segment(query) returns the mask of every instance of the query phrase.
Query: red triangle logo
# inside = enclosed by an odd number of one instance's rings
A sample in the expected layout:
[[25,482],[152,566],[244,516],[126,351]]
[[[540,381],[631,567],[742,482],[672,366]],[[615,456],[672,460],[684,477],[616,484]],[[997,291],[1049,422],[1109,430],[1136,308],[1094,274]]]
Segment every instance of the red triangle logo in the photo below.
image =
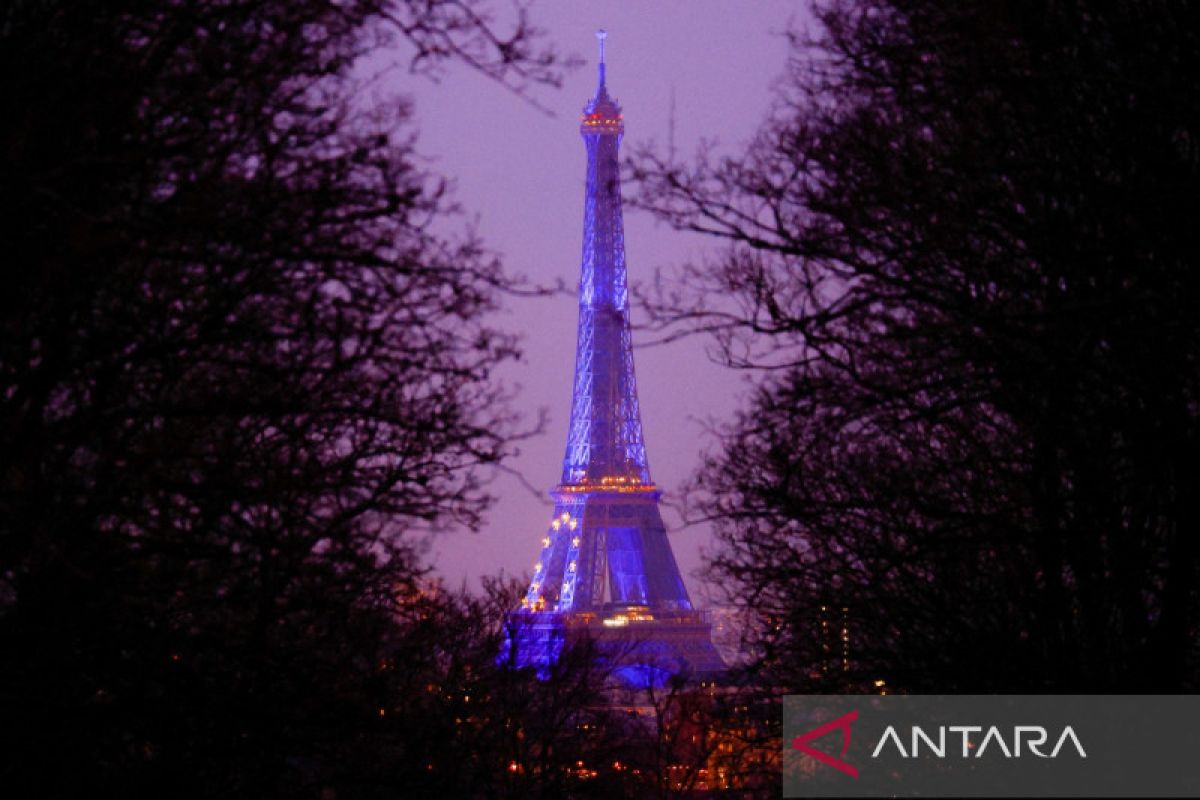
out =
[[[858,718],[859,710],[855,710],[796,737],[792,741],[792,748],[852,777],[857,778],[859,774],[857,768],[843,760],[851,743],[851,724]],[[811,747],[809,743],[835,730],[842,730],[842,747],[840,757],[835,757]]]

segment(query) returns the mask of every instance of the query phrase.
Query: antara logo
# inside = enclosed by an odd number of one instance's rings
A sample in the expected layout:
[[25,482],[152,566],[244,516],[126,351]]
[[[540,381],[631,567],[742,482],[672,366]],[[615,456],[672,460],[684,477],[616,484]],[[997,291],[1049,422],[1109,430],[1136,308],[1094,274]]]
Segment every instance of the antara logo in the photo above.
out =
[[977,747],[970,734],[984,732],[983,726],[967,725],[939,726],[937,743],[920,726],[911,726],[910,749],[906,750],[895,728],[889,725],[879,740],[871,756],[877,759],[889,742],[902,758],[919,758],[922,743],[933,756],[939,758],[947,758],[947,732],[959,738],[960,746],[957,750],[961,758],[969,758],[973,749],[975,758],[981,758],[992,744],[1007,758],[1018,758],[1022,756],[1022,743],[1032,755],[1042,758],[1056,758],[1069,740],[1081,758],[1088,757],[1072,727],[1068,725],[1063,729],[1050,753],[1044,753],[1041,748],[1048,742],[1048,732],[1043,726],[1023,725],[1014,726],[1011,738],[1011,749],[997,726],[988,727]]
[[[980,758],[992,747],[1006,758],[1020,758],[1026,751],[1040,758],[1056,758],[1068,742],[1081,758],[1087,758],[1087,754],[1072,727],[1068,725],[1063,729],[1049,753],[1042,751],[1050,738],[1046,727],[1032,725],[1013,725],[1011,738],[1006,739],[997,726],[984,727],[977,725],[938,726],[936,740],[920,726],[911,726],[907,750],[895,726],[888,725],[870,755],[874,760],[892,750],[904,759],[921,758],[923,748],[930,756],[943,759],[957,755],[963,758]],[[859,712],[855,710],[795,737],[790,744],[792,748],[854,778],[859,776],[858,768],[844,760],[851,744],[852,724],[859,718]],[[840,758],[815,748],[809,743],[835,731],[843,733]],[[959,748],[948,748],[948,736],[958,738]],[[982,734],[982,739],[972,740],[972,734]]]
[[[857,768],[843,760],[849,748],[851,741],[851,724],[859,717],[859,712],[854,710],[838,718],[793,738],[792,748],[853,777],[857,778],[859,774]],[[809,746],[808,743],[838,729],[842,730],[842,739],[841,758],[836,758]]]

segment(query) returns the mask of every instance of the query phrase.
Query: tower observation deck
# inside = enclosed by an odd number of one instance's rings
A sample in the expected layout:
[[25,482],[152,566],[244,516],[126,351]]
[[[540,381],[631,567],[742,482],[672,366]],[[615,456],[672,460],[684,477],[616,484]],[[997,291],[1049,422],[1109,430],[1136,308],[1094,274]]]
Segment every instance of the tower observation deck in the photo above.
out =
[[572,637],[590,636],[623,676],[634,683],[680,673],[702,676],[725,669],[712,643],[708,616],[694,609],[672,553],[659,507],[660,493],[652,482],[641,423],[631,340],[618,152],[625,125],[620,105],[607,92],[604,52],[605,34],[601,31],[597,91],[583,109],[580,131],[588,154],[576,356],[570,421],[560,483],[550,493],[556,506],[520,610],[510,615],[510,646],[519,665],[549,666]]

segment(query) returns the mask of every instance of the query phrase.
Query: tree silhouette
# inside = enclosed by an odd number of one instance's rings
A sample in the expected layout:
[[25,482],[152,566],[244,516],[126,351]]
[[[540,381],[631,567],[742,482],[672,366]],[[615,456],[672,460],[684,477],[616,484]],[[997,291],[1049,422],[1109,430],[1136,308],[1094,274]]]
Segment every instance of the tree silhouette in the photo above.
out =
[[[860,689],[882,685],[925,691],[1177,689],[1194,686],[1197,673],[1198,396],[1197,169],[1197,17],[1187,3],[1056,3],[1031,14],[1011,3],[833,2],[818,3],[819,33],[814,40],[793,34],[793,56],[774,109],[747,151],[729,159],[706,153],[688,167],[643,150],[631,163],[639,204],[680,228],[711,234],[728,245],[720,259],[686,268],[681,290],[661,290],[648,304],[668,336],[709,331],[727,364],[760,371],[751,400],[699,474],[698,509],[716,521],[721,544],[711,569],[735,602],[758,614],[760,655],[781,685]],[[851,657],[846,669],[828,669],[822,620],[831,611],[846,615]]]
[[422,585],[411,530],[454,522],[473,524],[488,499],[475,470],[501,457],[515,429],[489,372],[514,353],[514,342],[485,321],[509,279],[475,239],[434,232],[454,209],[439,178],[420,168],[406,129],[409,107],[358,108],[350,75],[357,58],[389,39],[408,44],[414,71],[430,71],[455,58],[516,90],[557,81],[562,62],[521,15],[509,36],[473,2],[267,0],[192,4],[154,0],[124,0],[96,5],[30,0],[0,11],[0,167],[7,284],[0,302],[0,686],[4,787],[12,793],[175,796],[371,796],[383,771],[363,758],[394,698],[387,665],[427,651],[472,609],[455,598],[437,631],[405,621],[397,605]]

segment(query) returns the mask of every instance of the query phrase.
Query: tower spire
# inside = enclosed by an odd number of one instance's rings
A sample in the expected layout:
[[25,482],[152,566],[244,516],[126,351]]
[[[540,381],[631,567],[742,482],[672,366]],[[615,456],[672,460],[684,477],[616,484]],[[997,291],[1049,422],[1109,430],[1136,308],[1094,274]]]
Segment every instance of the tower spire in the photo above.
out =
[[[592,130],[582,130],[585,135],[590,132],[597,133],[621,133],[621,109],[618,103],[607,93],[606,78],[605,43],[608,34],[602,29],[596,32],[599,52],[598,71],[598,81],[595,94],[584,108],[584,127],[591,126]],[[607,129],[599,130],[600,126]]]
[[597,97],[606,94],[606,75],[605,52],[605,41],[607,37],[607,32],[603,29],[599,29],[596,33],[599,51],[598,72],[598,82]]

